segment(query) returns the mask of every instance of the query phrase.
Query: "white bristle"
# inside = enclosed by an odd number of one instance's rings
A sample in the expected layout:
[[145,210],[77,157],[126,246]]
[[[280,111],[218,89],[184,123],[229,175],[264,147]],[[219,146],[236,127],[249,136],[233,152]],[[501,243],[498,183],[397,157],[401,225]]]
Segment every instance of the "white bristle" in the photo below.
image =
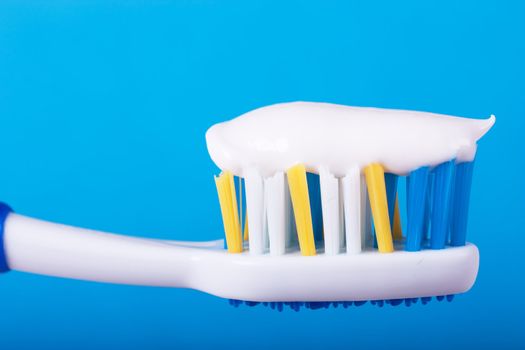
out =
[[270,254],[275,255],[281,255],[285,253],[286,241],[286,231],[288,230],[289,226],[286,219],[287,214],[286,197],[286,185],[284,172],[279,172],[272,176],[264,180],[265,196],[267,207],[268,230]]
[[346,244],[346,249],[347,253],[358,253],[362,251],[361,230],[361,177],[359,168],[355,167],[350,169],[342,181],[343,187],[345,224]]
[[364,175],[361,175],[361,240],[362,248],[364,249],[366,245],[373,246],[372,238],[371,217],[371,209],[368,197],[368,192]]
[[339,253],[341,248],[343,239],[342,218],[340,207],[340,200],[339,179],[335,178],[328,170],[323,168],[319,173],[320,177],[321,199],[323,221],[324,239],[325,253],[329,255],[334,255]]
[[246,208],[248,216],[249,242],[249,251],[253,254],[263,254],[266,247],[266,224],[264,196],[264,185],[262,177],[256,169],[248,169],[245,173]]
[[344,197],[342,179],[338,177],[339,189],[339,206],[340,228],[340,237],[341,249],[344,250],[345,248],[346,241],[345,236],[345,224],[344,203]]

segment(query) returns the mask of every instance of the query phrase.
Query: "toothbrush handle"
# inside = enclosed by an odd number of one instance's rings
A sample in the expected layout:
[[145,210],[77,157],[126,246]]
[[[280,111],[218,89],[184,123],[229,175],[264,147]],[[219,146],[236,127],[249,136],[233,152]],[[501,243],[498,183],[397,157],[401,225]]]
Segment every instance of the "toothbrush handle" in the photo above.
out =
[[[188,279],[193,255],[204,248],[192,248],[187,246],[197,244],[138,238],[89,230],[35,219],[10,212],[5,218],[4,227],[4,248],[6,267],[13,270],[52,276],[102,282],[137,285],[177,287],[188,287]],[[208,246],[213,246],[214,242],[210,242]]]

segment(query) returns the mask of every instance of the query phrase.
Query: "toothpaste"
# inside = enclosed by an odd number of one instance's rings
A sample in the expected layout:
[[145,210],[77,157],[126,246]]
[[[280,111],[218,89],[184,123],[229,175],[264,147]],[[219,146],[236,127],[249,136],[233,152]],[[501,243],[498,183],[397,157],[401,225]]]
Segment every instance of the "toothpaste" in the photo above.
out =
[[357,167],[361,169],[371,163],[381,163],[387,172],[403,175],[422,166],[434,166],[452,159],[458,162],[465,162],[474,160],[477,147],[476,143],[494,124],[496,117],[480,120],[414,111],[344,106],[328,103],[295,102],[272,105],[254,110],[229,121],[213,125],[206,133],[207,148],[212,159],[220,169],[232,171],[235,175],[242,176],[247,169],[254,168],[266,177],[300,163],[304,164],[309,172],[318,173],[322,167],[338,177],[345,176],[348,171]]

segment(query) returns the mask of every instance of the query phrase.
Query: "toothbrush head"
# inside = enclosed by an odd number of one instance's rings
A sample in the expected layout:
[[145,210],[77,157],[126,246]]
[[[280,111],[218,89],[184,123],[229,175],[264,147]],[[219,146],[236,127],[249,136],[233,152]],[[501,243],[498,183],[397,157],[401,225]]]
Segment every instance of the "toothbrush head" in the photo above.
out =
[[[206,135],[209,153],[222,172],[216,180],[228,251],[228,271],[222,275],[237,289],[235,293],[216,293],[232,299],[232,305],[239,305],[243,299],[249,306],[262,302],[280,310],[284,304],[292,308],[360,305],[368,300],[377,305],[411,305],[419,299],[425,304],[434,296],[452,301],[452,295],[468,291],[476,280],[479,257],[477,247],[466,242],[468,207],[477,142],[495,123],[494,115],[484,121],[419,112],[343,106],[323,103],[298,102],[274,105],[255,110],[230,121],[212,126]],[[403,195],[398,195],[400,178],[407,184]],[[406,217],[401,215],[402,208],[406,210]]]

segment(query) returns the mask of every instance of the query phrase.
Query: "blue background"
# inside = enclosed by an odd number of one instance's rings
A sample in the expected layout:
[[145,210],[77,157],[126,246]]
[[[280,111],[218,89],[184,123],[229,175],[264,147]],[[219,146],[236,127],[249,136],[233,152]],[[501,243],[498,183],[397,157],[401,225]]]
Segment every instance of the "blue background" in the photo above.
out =
[[18,212],[59,222],[128,234],[174,239],[213,239],[221,236],[222,225],[212,176],[217,170],[207,155],[204,134],[208,126],[260,106],[281,101],[306,100],[422,110],[480,118],[493,113],[499,118],[493,130],[481,141],[474,176],[469,237],[481,250],[480,274],[473,289],[453,302],[379,309],[369,305],[356,309],[279,313],[262,307],[234,309],[223,300],[194,291],[109,285],[59,279],[12,272],[0,278],[0,349],[161,348],[202,347],[260,348],[288,346],[349,348],[353,347],[390,348],[523,348],[525,344],[523,197],[525,94],[525,4],[518,1],[216,1],[200,0],[172,2],[41,1],[37,2],[4,1],[0,3],[0,145],[2,152],[0,197],[12,205]]

